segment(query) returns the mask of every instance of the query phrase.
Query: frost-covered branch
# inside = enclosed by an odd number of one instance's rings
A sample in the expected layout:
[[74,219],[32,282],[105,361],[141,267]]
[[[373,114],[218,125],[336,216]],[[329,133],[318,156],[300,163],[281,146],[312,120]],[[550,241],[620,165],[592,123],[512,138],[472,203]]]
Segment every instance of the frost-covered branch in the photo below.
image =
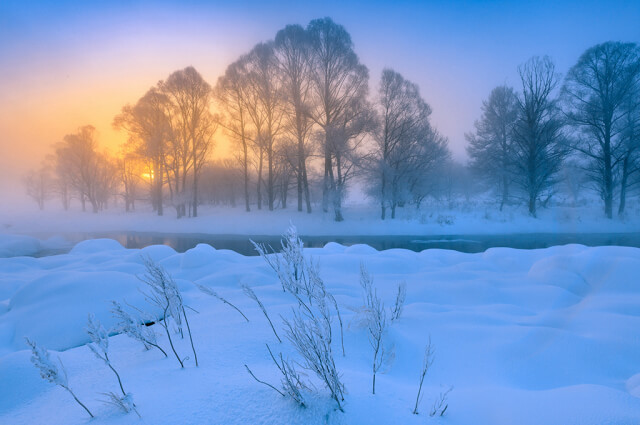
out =
[[248,373],[252,376],[254,380],[273,389],[277,392],[285,398],[285,394],[283,393],[274,386],[268,383],[257,378],[253,372],[251,370],[245,363],[244,365]]
[[116,301],[112,301],[112,308],[111,312],[118,321],[115,330],[125,334],[134,339],[140,341],[147,350],[151,347],[154,347],[161,351],[164,356],[167,357],[167,353],[158,345],[156,334],[152,327],[145,325],[145,320],[140,316],[131,313],[125,310],[121,304]]
[[248,323],[249,320],[240,309],[221,296],[214,290],[208,287],[194,282],[198,289],[204,293],[211,296],[228,305],[234,309],[243,316],[243,317]]
[[453,389],[453,385],[446,390],[441,391],[438,398],[434,402],[432,408],[430,412],[430,416],[444,416],[444,415],[448,408],[448,404],[447,399],[448,399],[448,395]]
[[242,285],[243,292],[250,298],[254,300],[259,306],[264,315],[267,319],[269,323],[274,334],[280,343],[283,343],[279,336],[268,314],[264,305],[259,299],[255,293],[252,288],[247,285]]
[[373,371],[372,392],[375,395],[376,374],[382,365],[386,355],[383,342],[383,337],[387,329],[386,311],[383,303],[377,294],[376,290],[373,286],[373,281],[363,263],[360,267],[361,276],[359,280],[364,292],[365,310],[367,317],[367,321],[368,339],[373,350],[372,373]]
[[425,348],[422,368],[421,370],[419,382],[419,387],[413,414],[418,414],[418,406],[421,400],[421,393],[424,380],[426,375],[434,360],[434,352],[431,341],[430,335],[428,342]]
[[184,360],[180,358],[173,343],[169,330],[168,318],[171,317],[182,335],[182,319],[184,318],[187,328],[196,365],[198,366],[197,354],[196,353],[181,294],[176,283],[163,267],[156,263],[150,257],[143,257],[143,261],[146,269],[146,274],[139,279],[148,285],[148,290],[145,294],[147,301],[159,308],[163,311],[163,319],[161,323],[167,334],[171,348],[182,368],[184,367]]
[[64,366],[59,358],[58,359],[63,373],[61,374],[56,364],[50,359],[49,352],[44,348],[37,345],[35,341],[25,338],[26,343],[30,346],[32,353],[31,361],[40,372],[40,376],[45,380],[61,387],[68,391],[79,405],[93,418],[94,416],[91,412],[77,397],[68,385],[68,378]]
[[307,407],[301,391],[308,388],[302,381],[298,373],[292,363],[284,359],[282,353],[279,353],[279,362],[273,354],[268,344],[267,343],[267,348],[272,359],[282,375],[282,380],[281,382],[283,390],[297,403],[303,407]]
[[402,313],[406,296],[406,283],[401,281],[398,285],[396,297],[395,301],[394,306],[391,310],[391,320],[392,322],[399,319]]

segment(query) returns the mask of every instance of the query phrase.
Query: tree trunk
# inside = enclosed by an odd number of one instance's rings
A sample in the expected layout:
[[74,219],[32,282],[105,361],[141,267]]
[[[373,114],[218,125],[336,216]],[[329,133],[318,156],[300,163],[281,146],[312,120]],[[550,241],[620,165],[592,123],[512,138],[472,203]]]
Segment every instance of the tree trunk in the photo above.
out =
[[261,186],[262,180],[263,158],[263,153],[262,148],[260,148],[259,163],[258,175],[257,190],[257,196],[258,210],[261,210],[262,206],[262,197]]
[[628,180],[629,172],[629,157],[630,156],[626,155],[623,162],[623,166],[621,183],[620,194],[620,199],[618,211],[618,216],[623,216],[626,204],[626,196]]
[[[329,208],[329,199],[330,195],[331,187],[333,183],[331,180],[330,175],[332,172],[331,155],[328,146],[326,146],[325,149],[324,173],[323,188],[323,195],[322,208],[324,213],[328,212]],[[327,142],[325,140],[325,145]]]

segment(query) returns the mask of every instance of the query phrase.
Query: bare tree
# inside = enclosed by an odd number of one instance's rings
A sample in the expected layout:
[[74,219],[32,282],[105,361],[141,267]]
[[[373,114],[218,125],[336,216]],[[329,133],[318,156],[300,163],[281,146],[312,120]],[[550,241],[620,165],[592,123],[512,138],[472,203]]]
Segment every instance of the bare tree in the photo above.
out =
[[556,176],[567,154],[566,142],[562,130],[562,122],[560,118],[556,100],[552,97],[559,81],[554,65],[549,57],[532,57],[524,64],[520,66],[518,70],[522,84],[522,92],[518,99],[518,117],[514,126],[514,164],[516,181],[525,193],[528,203],[529,213],[535,218],[537,203],[543,195],[550,197],[554,186],[557,182]]
[[129,149],[148,161],[146,173],[150,182],[152,206],[159,216],[163,216],[163,188],[166,180],[164,175],[168,173],[165,165],[168,161],[167,157],[170,142],[173,138],[173,132],[171,120],[171,106],[169,98],[156,87],[151,87],[144,96],[137,101],[135,105],[127,105],[123,107],[121,113],[114,118],[113,127],[117,129],[125,129],[129,135],[129,143],[134,145]]
[[279,65],[281,78],[283,79],[282,89],[287,105],[287,112],[285,116],[287,131],[296,142],[295,156],[291,156],[291,162],[296,171],[298,211],[302,211],[303,201],[303,193],[306,204],[306,212],[311,214],[311,207],[307,168],[308,149],[307,145],[313,123],[309,115],[309,103],[311,95],[310,89],[311,85],[311,62],[310,58],[311,48],[309,33],[299,25],[288,25],[283,29],[277,32],[275,39],[275,54]]
[[517,97],[513,89],[504,85],[496,87],[492,90],[487,100],[483,101],[482,108],[482,115],[479,121],[475,122],[476,133],[465,134],[468,143],[467,152],[470,158],[470,167],[479,176],[499,188],[500,196],[500,211],[503,208],[509,197],[509,187],[513,179],[513,127],[518,116]]
[[45,205],[45,201],[51,197],[53,188],[53,177],[49,166],[44,160],[38,168],[30,171],[24,178],[24,182],[26,189],[27,195],[37,202],[39,210],[44,210]]
[[[176,71],[169,76],[166,81],[160,83],[161,90],[167,95],[175,107],[175,137],[181,140],[181,144],[186,150],[186,160],[192,170],[191,182],[192,186],[191,193],[192,197],[191,202],[193,217],[197,217],[198,197],[198,184],[199,174],[208,154],[213,147],[213,137],[217,129],[217,121],[210,111],[211,97],[212,91],[211,87],[193,67],[188,67],[182,70]],[[186,182],[186,173],[183,172],[183,189]],[[182,215],[185,215],[184,204],[182,204]],[[188,166],[182,168],[187,171]]]
[[639,183],[634,177],[640,173],[640,84],[636,84],[634,95],[628,97],[625,106],[624,130],[621,134],[623,141],[623,147],[620,151],[620,158],[617,158],[621,165],[620,176],[620,197],[619,202],[618,215],[622,216],[625,210],[627,194],[628,189]]
[[398,73],[390,69],[385,69],[382,74],[377,103],[379,125],[374,135],[375,147],[369,158],[368,171],[372,175],[369,181],[369,190],[380,202],[382,219],[386,219],[386,209],[391,207],[391,218],[395,218],[396,208],[415,197],[418,186],[416,183],[431,172],[435,165],[448,157],[448,151],[445,140],[438,135],[429,122],[431,108],[421,97],[418,86],[406,80]]
[[116,183],[116,168],[111,159],[106,153],[99,153],[95,128],[89,125],[79,128],[77,133],[66,135],[62,143],[57,144],[55,152],[56,171],[61,174],[61,178],[67,181],[80,198],[83,212],[86,208],[86,201],[90,202],[94,213],[105,208],[108,200],[115,189]]
[[250,212],[250,201],[249,188],[250,180],[249,171],[250,161],[249,154],[252,141],[250,129],[250,117],[248,111],[248,87],[246,63],[248,57],[244,56],[235,62],[228,66],[224,76],[220,77],[214,90],[214,94],[222,113],[220,117],[221,125],[229,136],[240,145],[241,151],[237,158],[242,167],[243,173],[245,207],[246,211]]
[[367,67],[361,63],[354,51],[351,37],[344,27],[335,23],[329,18],[311,20],[307,28],[311,42],[311,80],[312,98],[310,116],[321,129],[324,164],[323,197],[323,211],[328,212],[330,200],[332,202],[336,221],[344,221],[341,209],[342,202],[345,192],[345,185],[351,168],[345,161],[353,163],[353,147],[348,144],[370,128],[364,124],[371,121],[370,107],[367,102],[369,73]]
[[612,218],[614,190],[614,178],[616,169],[625,158],[625,128],[630,124],[626,116],[626,111],[635,109],[640,100],[636,95],[634,99],[628,99],[635,94],[635,88],[640,82],[640,49],[636,43],[607,42],[590,48],[583,54],[569,72],[565,80],[563,91],[569,121],[578,131],[578,138],[572,147],[587,157],[589,161],[588,169],[604,201],[604,211],[607,218]]
[[267,175],[266,183],[267,197],[267,204],[270,211],[274,209],[274,202],[276,193],[275,186],[275,168],[276,146],[277,140],[283,128],[284,105],[282,99],[282,81],[279,74],[279,68],[274,49],[274,43],[272,41],[265,43],[260,43],[253,48],[247,57],[248,80],[249,84],[248,89],[251,99],[248,105],[248,112],[256,130],[256,142],[260,157],[259,170],[259,187],[262,179],[262,161],[266,155]]

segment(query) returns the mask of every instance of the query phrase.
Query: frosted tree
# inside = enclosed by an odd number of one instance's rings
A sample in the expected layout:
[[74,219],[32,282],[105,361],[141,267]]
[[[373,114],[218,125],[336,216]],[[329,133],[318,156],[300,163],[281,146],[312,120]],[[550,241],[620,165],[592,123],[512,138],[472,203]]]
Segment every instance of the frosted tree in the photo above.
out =
[[311,213],[311,204],[307,168],[307,161],[310,151],[308,146],[313,123],[308,113],[311,96],[311,46],[309,33],[299,25],[288,25],[283,29],[277,32],[275,39],[275,54],[282,80],[282,91],[285,102],[286,114],[284,115],[286,132],[294,142],[291,150],[289,158],[295,170],[297,183],[297,193],[298,211],[302,211],[304,194],[307,213]]
[[48,351],[44,348],[38,346],[35,342],[25,338],[26,342],[32,350],[32,354],[31,361],[40,372],[41,377],[45,380],[61,387],[70,393],[76,402],[93,418],[94,416],[90,411],[76,396],[69,386],[66,371],[60,359],[58,361],[62,370],[61,374],[58,367],[51,359]]
[[107,332],[98,320],[90,313],[88,318],[86,331],[92,341],[87,345],[97,358],[103,361],[116,376],[122,395],[118,395],[112,392],[106,393],[109,399],[109,403],[115,405],[127,413],[133,411],[140,416],[133,401],[133,397],[131,393],[127,393],[124,389],[121,378],[119,374],[109,359],[109,340]]
[[250,196],[249,192],[250,176],[249,169],[251,165],[250,151],[253,140],[251,121],[248,110],[249,95],[248,91],[247,60],[246,54],[227,67],[224,75],[219,78],[213,93],[220,112],[219,121],[226,134],[240,147],[240,153],[236,153],[235,157],[242,167],[245,210],[250,212]]
[[[173,120],[175,129],[174,136],[181,140],[182,147],[186,149],[186,157],[191,169],[191,200],[190,198],[193,218],[198,216],[198,186],[200,173],[214,144],[213,137],[217,130],[219,120],[215,119],[210,109],[212,94],[212,88],[194,67],[188,67],[174,72],[164,81],[160,83],[160,88],[168,97],[174,106]],[[182,192],[186,195],[185,179],[188,168],[184,166]],[[182,212],[178,216],[186,214],[184,203],[180,203]]]
[[551,58],[546,57],[534,57],[518,68],[522,86],[522,92],[518,98],[518,116],[514,126],[514,165],[516,181],[525,194],[530,214],[535,217],[537,213],[537,203],[545,194],[548,200],[557,181],[558,173],[568,153],[566,138],[562,132],[563,123],[554,93],[558,83],[558,76]]
[[438,165],[449,157],[446,141],[432,127],[430,123],[431,108],[421,96],[417,85],[405,79],[398,73],[390,69],[384,69],[382,75],[376,105],[378,113],[378,125],[374,134],[375,148],[369,156],[368,171],[371,175],[369,191],[381,204],[381,219],[385,220],[387,207],[391,209],[391,218],[395,218],[397,206],[401,205],[420,197],[421,180],[428,178]]
[[266,177],[267,205],[270,211],[274,209],[274,204],[276,192],[275,185],[276,147],[283,128],[283,121],[284,109],[282,91],[282,81],[280,77],[278,63],[275,56],[273,40],[265,43],[259,43],[249,52],[246,58],[246,66],[247,72],[246,76],[248,100],[246,104],[248,114],[256,132],[255,139],[255,146],[259,153],[258,176],[258,189],[259,203],[258,208],[260,208],[262,175],[263,171],[263,161],[266,160]]
[[119,130],[125,129],[129,136],[128,140],[131,150],[145,160],[150,186],[150,197],[152,206],[159,216],[164,215],[163,190],[168,172],[167,167],[172,162],[169,157],[170,141],[174,139],[171,119],[172,115],[172,105],[167,95],[163,93],[156,87],[152,87],[133,105],[128,104],[123,107],[120,114],[115,117],[112,126]]
[[612,218],[615,178],[617,170],[625,156],[624,152],[628,146],[625,142],[625,132],[629,125],[637,125],[637,118],[628,121],[627,111],[637,109],[640,99],[637,95],[637,87],[640,82],[640,47],[635,43],[607,42],[592,47],[585,51],[568,73],[562,90],[568,120],[579,133],[572,147],[588,159],[587,169],[604,202],[604,212],[607,218]]
[[40,210],[44,210],[45,205],[45,201],[51,197],[53,190],[53,177],[49,166],[44,160],[41,165],[36,169],[31,170],[24,178],[24,183],[26,190],[28,196],[36,202]]
[[363,137],[370,129],[372,122],[371,108],[367,101],[369,72],[366,66],[360,63],[349,34],[343,26],[335,23],[331,18],[313,19],[307,26],[311,44],[311,91],[312,97],[309,110],[311,118],[321,128],[322,147],[324,162],[322,211],[328,212],[330,202],[333,206],[335,221],[344,221],[341,209],[348,179],[353,170],[353,165],[357,160],[356,150]]
[[470,167],[477,175],[494,186],[499,187],[500,199],[500,210],[502,210],[510,195],[509,189],[513,179],[514,144],[513,137],[513,127],[518,116],[517,97],[513,88],[503,85],[494,88],[487,99],[483,101],[481,118],[475,122],[475,132],[465,135],[468,142],[467,152],[470,158]]

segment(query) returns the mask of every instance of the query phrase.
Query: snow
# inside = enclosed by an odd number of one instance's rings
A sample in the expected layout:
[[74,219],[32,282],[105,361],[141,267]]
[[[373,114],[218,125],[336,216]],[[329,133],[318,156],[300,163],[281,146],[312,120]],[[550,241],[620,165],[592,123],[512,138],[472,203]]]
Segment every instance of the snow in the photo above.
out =
[[586,205],[578,206],[556,205],[547,209],[540,209],[538,218],[530,217],[522,206],[510,206],[499,212],[494,201],[468,201],[449,206],[438,203],[426,204],[418,211],[414,207],[398,208],[397,219],[381,221],[379,207],[369,204],[346,205],[343,211],[346,221],[338,223],[334,221],[333,212],[323,213],[319,205],[315,205],[314,213],[298,212],[293,208],[271,211],[255,209],[248,213],[241,208],[199,206],[199,218],[176,219],[172,210],[167,208],[163,217],[158,217],[144,204],[136,212],[126,213],[118,207],[96,214],[77,211],[39,210],[0,211],[0,225],[4,226],[4,233],[42,235],[123,232],[200,233],[234,235],[279,235],[293,220],[300,234],[305,236],[340,235],[459,235],[525,233],[577,233],[640,232],[640,203],[632,198],[627,207],[626,217],[609,220],[604,218],[600,203],[594,201]]
[[[257,304],[243,294],[240,284],[249,284],[266,307],[279,332],[282,328],[280,315],[287,317],[295,303],[262,259],[202,245],[181,254],[163,245],[130,251],[111,240],[82,241],[67,254],[38,258],[20,257],[0,258],[0,424],[93,424],[164,423],[197,424],[461,424],[640,424],[640,367],[637,360],[640,349],[640,293],[636,276],[640,275],[640,248],[561,246],[538,250],[491,249],[477,255],[434,249],[417,253],[400,249],[377,251],[367,245],[344,246],[334,243],[304,251],[319,261],[321,276],[338,301],[345,323],[345,358],[335,346],[336,363],[346,387],[345,413],[338,412],[319,381],[306,410],[252,379],[243,368],[246,363],[259,378],[276,385],[280,380],[264,344],[292,359],[299,359],[288,342],[278,343]],[[139,290],[143,284],[136,276],[144,272],[142,255],[153,258],[175,277],[186,303],[200,365],[196,368],[191,358],[181,370],[175,358],[164,358],[158,350],[144,351],[142,345],[121,334],[109,338],[109,357],[135,402],[142,419],[100,402],[103,393],[118,389],[113,373],[83,345],[90,341],[84,329],[90,312],[107,328],[113,325],[109,302],[113,299],[150,310]],[[371,394],[371,349],[363,323],[363,303],[359,279],[360,263],[365,264],[386,307],[392,307],[398,282],[407,282],[406,304],[402,317],[391,325],[384,341],[394,355],[377,375],[376,396]],[[34,339],[64,363],[70,387],[97,417],[92,421],[64,390],[41,380],[22,337]],[[412,415],[424,347],[430,335],[435,349],[435,362],[426,377],[420,415]],[[434,399],[451,385],[446,416],[430,418],[428,414]],[[194,283],[210,287],[243,311],[251,322],[218,300],[199,291]],[[191,354],[188,340],[176,336],[176,349],[184,356]],[[167,337],[156,323],[160,345],[168,349]]]

